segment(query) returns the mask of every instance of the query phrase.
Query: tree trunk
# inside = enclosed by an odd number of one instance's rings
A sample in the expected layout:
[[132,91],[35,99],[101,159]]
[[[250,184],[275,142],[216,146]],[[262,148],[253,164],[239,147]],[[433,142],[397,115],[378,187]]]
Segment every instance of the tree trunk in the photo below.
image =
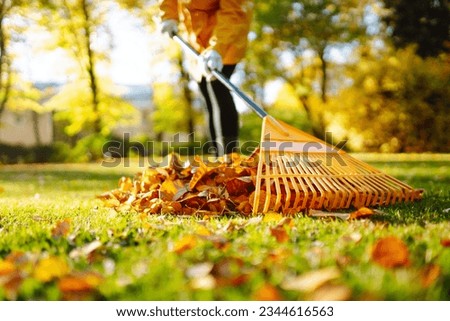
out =
[[320,62],[321,60],[321,71],[322,75],[321,84],[321,98],[324,104],[327,100],[327,84],[328,80],[327,75],[327,70],[328,68],[326,60],[324,59],[325,49],[326,48],[322,48],[318,51]]
[[91,94],[92,94],[92,110],[94,117],[93,129],[96,134],[101,133],[101,126],[99,110],[99,93],[97,83],[97,76],[95,70],[94,52],[93,52],[91,44],[91,40],[92,32],[90,23],[91,19],[89,5],[87,0],[82,0],[81,4],[84,17],[85,44],[88,58],[87,70],[89,78]]
[[39,113],[35,112],[37,111],[32,110],[31,112],[32,112],[33,130],[35,137],[35,141],[37,146],[41,146],[42,145],[41,134],[40,136],[39,125]]
[[183,94],[187,102],[187,118],[186,122],[187,126],[189,141],[190,143],[194,142],[194,135],[195,129],[194,118],[194,114],[192,106],[193,104],[193,99],[191,90],[189,88],[189,75],[183,67],[182,63],[183,61],[181,54],[178,60],[178,64],[180,69],[181,77],[181,83],[183,87]]
[[6,104],[8,99],[11,86],[11,69],[10,62],[8,58],[6,39],[6,32],[3,25],[4,19],[4,15],[6,8],[2,7],[4,6],[3,0],[0,9],[0,98],[0,117],[6,106]]

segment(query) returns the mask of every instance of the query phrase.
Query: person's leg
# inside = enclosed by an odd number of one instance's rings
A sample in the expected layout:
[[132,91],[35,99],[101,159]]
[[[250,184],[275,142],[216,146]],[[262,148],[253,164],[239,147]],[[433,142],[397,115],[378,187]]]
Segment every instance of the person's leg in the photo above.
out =
[[[228,88],[221,83],[220,81],[216,80],[211,81],[209,85],[204,77],[199,85],[206,102],[208,113],[209,126],[211,139],[215,142],[214,146],[218,149],[218,155],[229,154],[236,148],[238,144],[239,118],[233,98]],[[225,65],[222,72],[227,78],[230,78],[235,68],[235,65]]]

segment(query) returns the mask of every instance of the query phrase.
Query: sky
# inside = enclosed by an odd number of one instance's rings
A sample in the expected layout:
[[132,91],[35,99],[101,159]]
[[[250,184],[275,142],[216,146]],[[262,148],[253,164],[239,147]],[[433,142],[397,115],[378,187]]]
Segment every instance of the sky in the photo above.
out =
[[[136,19],[121,10],[110,16],[109,26],[113,35],[114,46],[109,53],[110,57],[110,65],[107,67],[100,68],[99,73],[112,79],[115,83],[124,84],[149,84],[152,78],[151,55],[151,42],[160,37],[160,35],[153,35],[142,28],[138,28]],[[17,56],[15,60],[15,68],[17,68],[25,79],[34,82],[65,82],[71,79],[68,78],[70,68],[76,68],[73,62],[62,49],[56,49],[51,51],[45,50],[42,45],[49,36],[42,32],[35,31],[28,34],[26,42],[15,45],[13,49]]]

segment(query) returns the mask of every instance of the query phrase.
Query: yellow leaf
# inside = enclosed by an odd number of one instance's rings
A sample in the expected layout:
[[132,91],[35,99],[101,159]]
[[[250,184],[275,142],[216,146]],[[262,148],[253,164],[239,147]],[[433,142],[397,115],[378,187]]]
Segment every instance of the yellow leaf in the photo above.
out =
[[176,242],[175,243],[173,247],[172,251],[178,254],[180,254],[190,249],[194,248],[197,242],[196,238],[195,237],[191,235],[186,235],[188,236],[185,236]]
[[274,212],[268,212],[264,215],[263,222],[268,223],[272,222],[276,222],[280,221],[283,217],[281,214]]
[[169,179],[167,179],[161,184],[160,191],[160,198],[165,201],[171,201],[175,198],[174,197],[180,190],[184,191],[185,189],[186,191],[184,183],[180,180],[178,179],[173,181]]
[[119,180],[118,186],[121,191],[126,192],[131,192],[133,189],[133,181],[128,177],[121,177]]
[[197,235],[204,236],[210,236],[212,234],[211,231],[204,226],[202,225],[197,225],[196,229],[195,231]]
[[39,261],[34,271],[33,276],[37,279],[42,282],[48,282],[54,279],[59,278],[65,275],[69,272],[69,267],[66,262],[62,259],[57,257],[49,257],[43,259]]
[[6,261],[0,261],[0,276],[8,275],[14,272],[15,270],[15,266],[12,262]]

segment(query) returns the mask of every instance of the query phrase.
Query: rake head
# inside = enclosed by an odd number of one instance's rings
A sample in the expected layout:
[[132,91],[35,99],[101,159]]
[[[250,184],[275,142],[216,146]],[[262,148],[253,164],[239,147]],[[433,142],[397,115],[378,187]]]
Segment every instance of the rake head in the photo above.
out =
[[293,213],[308,209],[326,209],[331,210],[348,208],[352,206],[358,208],[365,206],[385,205],[421,199],[423,190],[416,190],[395,178],[383,173],[367,164],[352,157],[343,151],[339,150],[304,132],[275,119],[270,116],[263,117],[262,135],[253,204],[253,213],[264,213],[270,210],[286,213]]

